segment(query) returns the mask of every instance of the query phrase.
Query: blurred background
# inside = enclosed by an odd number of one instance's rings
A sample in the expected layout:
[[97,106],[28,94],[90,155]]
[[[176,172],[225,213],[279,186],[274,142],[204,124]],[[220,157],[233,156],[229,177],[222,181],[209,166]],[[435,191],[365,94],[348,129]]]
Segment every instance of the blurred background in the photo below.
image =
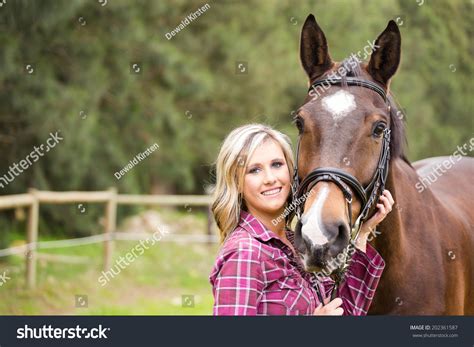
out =
[[[473,0],[439,1],[411,0],[366,1],[362,0],[312,1],[233,0],[207,1],[43,0],[0,0],[0,177],[11,174],[11,166],[25,158],[59,130],[63,140],[0,188],[0,195],[24,194],[31,188],[49,191],[103,191],[115,186],[119,194],[154,194],[205,195],[213,181],[213,164],[223,138],[235,127],[251,122],[266,123],[286,133],[296,142],[296,130],[291,122],[294,112],[301,104],[307,91],[306,76],[299,62],[299,35],[306,16],[312,12],[327,36],[332,59],[339,61],[362,49],[382,32],[391,18],[397,22],[402,34],[402,63],[392,83],[392,91],[401,105],[407,128],[408,156],[411,161],[431,156],[450,155],[473,136]],[[99,243],[48,249],[48,256],[38,257],[36,287],[25,288],[25,253],[0,256],[0,314],[211,314],[213,300],[208,278],[218,247],[216,243],[187,241],[158,242],[103,287],[97,282],[102,270],[103,245]],[[166,225],[171,234],[205,235],[208,222],[207,207],[192,206],[184,201],[171,207],[121,206],[117,209],[117,230],[132,234],[137,230],[153,233],[158,225]],[[40,204],[38,241],[60,240],[87,237],[102,233],[104,228],[104,204]],[[0,209],[0,250],[25,245],[27,241],[28,209]],[[116,174],[138,155],[154,144],[160,147],[142,159],[118,179]],[[125,254],[138,243],[134,241],[115,241],[113,260]]]

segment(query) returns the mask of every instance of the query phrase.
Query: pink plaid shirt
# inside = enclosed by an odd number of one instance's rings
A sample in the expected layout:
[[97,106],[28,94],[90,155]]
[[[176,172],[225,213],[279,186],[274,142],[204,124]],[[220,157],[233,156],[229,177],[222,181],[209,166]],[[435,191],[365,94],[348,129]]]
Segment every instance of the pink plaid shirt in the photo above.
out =
[[[318,285],[323,296],[327,297],[334,286],[334,281],[326,276],[323,281],[318,281],[315,274],[305,272],[300,259],[294,255],[291,249],[281,241],[279,237],[271,231],[266,229],[258,220],[246,211],[241,211],[239,224],[224,243],[220,250],[209,278],[212,286],[215,300],[213,311],[214,315],[312,315],[319,302],[314,286]],[[343,301],[344,315],[365,315],[371,303],[381,275],[385,266],[384,260],[368,243],[366,253],[356,249],[343,282],[338,287],[337,294]],[[286,230],[286,236],[293,245],[293,232]]]

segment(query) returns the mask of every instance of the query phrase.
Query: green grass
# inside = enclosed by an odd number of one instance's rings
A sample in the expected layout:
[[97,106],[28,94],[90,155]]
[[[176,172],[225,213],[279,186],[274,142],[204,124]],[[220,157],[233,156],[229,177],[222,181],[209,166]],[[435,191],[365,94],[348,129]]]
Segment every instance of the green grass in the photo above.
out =
[[[5,270],[10,279],[0,287],[0,315],[47,315],[51,314],[82,315],[207,315],[212,314],[213,297],[208,277],[217,252],[217,245],[193,244],[181,244],[169,242],[159,242],[139,256],[103,287],[97,279],[101,276],[103,257],[103,244],[97,244],[44,250],[43,253],[54,254],[71,255],[83,257],[86,263],[74,264],[53,261],[37,260],[37,287],[33,290],[25,290],[25,264],[24,257],[12,256],[0,263],[0,276]],[[179,233],[204,233],[206,220],[204,215],[171,213],[166,217],[180,223]],[[139,241],[115,241],[113,266],[120,256],[124,257]],[[75,295],[88,295],[88,307],[75,308]],[[182,295],[194,295],[194,308],[182,304]],[[17,235],[17,239],[23,239],[24,235]],[[40,237],[40,241],[51,238]]]

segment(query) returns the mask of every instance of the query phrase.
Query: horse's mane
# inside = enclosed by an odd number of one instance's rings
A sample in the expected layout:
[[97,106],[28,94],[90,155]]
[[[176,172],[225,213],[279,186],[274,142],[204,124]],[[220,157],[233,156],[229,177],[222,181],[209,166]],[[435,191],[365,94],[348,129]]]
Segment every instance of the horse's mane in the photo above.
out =
[[[407,145],[407,141],[405,131],[405,120],[406,114],[401,114],[404,116],[400,118],[399,105],[391,92],[387,96],[390,107],[391,129],[390,154],[391,159],[399,158],[403,160],[411,166],[411,165],[405,154],[404,150]],[[346,75],[338,75],[341,77],[343,85],[346,85],[345,77],[362,77],[362,69],[360,63],[354,64],[352,58],[346,58],[341,64],[346,72]]]

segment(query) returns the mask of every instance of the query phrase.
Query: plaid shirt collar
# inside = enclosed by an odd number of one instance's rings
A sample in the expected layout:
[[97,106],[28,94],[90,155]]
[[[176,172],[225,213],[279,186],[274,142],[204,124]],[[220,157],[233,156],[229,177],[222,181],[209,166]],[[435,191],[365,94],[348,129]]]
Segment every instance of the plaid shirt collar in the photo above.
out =
[[[247,211],[241,210],[240,217],[239,226],[246,230],[249,234],[255,238],[260,240],[263,242],[267,242],[272,239],[275,239],[282,242],[280,238],[273,232],[265,227],[260,221]],[[289,230],[285,229],[286,234],[287,238],[291,233],[292,234]]]

